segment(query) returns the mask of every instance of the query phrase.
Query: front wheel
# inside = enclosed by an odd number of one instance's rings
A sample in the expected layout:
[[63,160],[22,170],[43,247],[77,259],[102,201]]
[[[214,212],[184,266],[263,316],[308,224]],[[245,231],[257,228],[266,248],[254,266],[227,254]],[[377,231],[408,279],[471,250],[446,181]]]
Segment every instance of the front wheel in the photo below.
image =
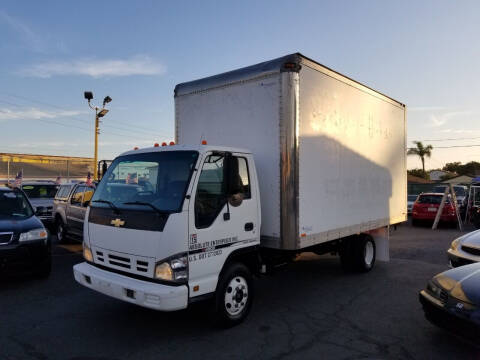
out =
[[230,327],[241,323],[247,316],[250,310],[253,298],[252,276],[250,270],[244,264],[238,263],[232,263],[222,273],[217,288],[215,305],[216,317],[218,325],[225,327]]
[[372,237],[368,235],[360,235],[358,236],[352,237],[345,241],[340,252],[341,263],[345,270],[360,272],[369,272],[374,266],[376,258],[376,248],[375,243]]

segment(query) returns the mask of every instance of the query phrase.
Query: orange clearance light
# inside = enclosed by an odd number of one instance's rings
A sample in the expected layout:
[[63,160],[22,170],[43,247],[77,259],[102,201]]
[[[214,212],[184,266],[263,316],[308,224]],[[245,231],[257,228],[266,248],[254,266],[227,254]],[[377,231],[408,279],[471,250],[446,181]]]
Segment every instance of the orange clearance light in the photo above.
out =
[[207,141],[206,140],[202,140],[201,144],[203,145],[207,145]]
[[154,146],[155,147],[159,147],[159,143],[155,143]]
[[138,150],[139,148],[138,147],[134,147],[133,151],[134,150]]
[[301,236],[302,237],[306,237],[306,233],[302,233]]
[[193,288],[194,293],[195,292],[199,291],[199,285],[195,285]]
[[165,146],[167,146],[167,143],[166,142],[162,142],[162,147]]
[[168,144],[171,146],[175,145],[175,142],[172,141]]

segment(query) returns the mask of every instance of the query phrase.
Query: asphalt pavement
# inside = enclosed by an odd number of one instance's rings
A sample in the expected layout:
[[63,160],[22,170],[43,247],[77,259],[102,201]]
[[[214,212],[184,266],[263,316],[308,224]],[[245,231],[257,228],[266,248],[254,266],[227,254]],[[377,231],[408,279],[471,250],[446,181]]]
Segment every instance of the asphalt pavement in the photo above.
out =
[[303,255],[295,262],[278,270],[275,274],[257,279],[255,288],[256,296],[250,317],[242,324],[229,330],[219,330],[213,326],[209,304],[198,304],[186,310],[172,313],[162,313],[142,308],[101,295],[79,285],[73,280],[72,265],[82,261],[80,246],[75,244],[63,247],[55,246],[53,268],[50,278],[43,280],[34,279],[28,274],[0,277],[0,359],[69,359],[73,360],[156,359],[352,359],[366,358],[387,359],[423,359],[480,358],[480,348],[430,324],[425,320],[418,298],[418,292],[434,274],[447,269],[446,250],[460,231],[446,228],[433,231],[426,227],[414,228],[406,224],[391,233],[391,262],[378,264],[368,274],[349,274],[342,271],[337,258],[330,256],[319,256],[309,253]]

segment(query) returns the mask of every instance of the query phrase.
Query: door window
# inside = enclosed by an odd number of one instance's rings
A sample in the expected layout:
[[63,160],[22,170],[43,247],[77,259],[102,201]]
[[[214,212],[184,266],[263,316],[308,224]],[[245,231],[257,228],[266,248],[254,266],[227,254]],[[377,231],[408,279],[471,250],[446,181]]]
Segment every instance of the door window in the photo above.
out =
[[224,155],[209,155],[204,162],[197,186],[197,190],[195,200],[195,226],[198,228],[205,228],[210,226],[214,221],[226,203],[224,176]]
[[85,186],[78,186],[75,190],[72,196],[71,200],[71,204],[74,205],[78,206],[82,206],[83,195],[84,195],[85,190]]

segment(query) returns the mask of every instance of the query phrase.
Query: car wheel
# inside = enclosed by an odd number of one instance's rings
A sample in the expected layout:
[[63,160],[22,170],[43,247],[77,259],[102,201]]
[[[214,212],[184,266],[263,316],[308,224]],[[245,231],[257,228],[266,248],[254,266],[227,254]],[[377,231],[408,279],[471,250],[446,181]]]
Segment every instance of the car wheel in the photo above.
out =
[[59,219],[58,219],[56,223],[56,233],[57,239],[59,243],[64,243],[66,239],[67,233],[63,220]]
[[250,310],[253,298],[253,282],[251,272],[244,264],[238,263],[232,263],[223,271],[218,284],[216,293],[215,306],[216,321],[218,326],[225,327],[230,327],[241,323],[246,317]]

